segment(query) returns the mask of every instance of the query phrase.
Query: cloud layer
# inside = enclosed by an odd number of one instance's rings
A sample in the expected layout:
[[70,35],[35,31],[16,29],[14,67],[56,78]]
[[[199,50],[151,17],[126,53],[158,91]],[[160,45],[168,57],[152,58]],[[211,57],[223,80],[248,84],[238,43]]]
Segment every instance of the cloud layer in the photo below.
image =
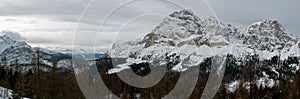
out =
[[[55,45],[59,46],[64,45],[71,45],[73,40],[74,33],[75,31],[82,13],[89,4],[91,0],[14,0],[1,0],[0,7],[0,31],[7,30],[15,31],[17,32],[8,33],[20,40],[26,38],[27,42],[33,45],[37,45],[39,44],[43,46],[48,45]],[[300,15],[297,11],[300,7],[298,4],[300,4],[300,0],[250,0],[246,1],[238,0],[207,0],[216,13],[216,14],[221,21],[235,24],[248,25],[256,21],[264,19],[277,19],[283,24],[288,32],[300,37],[299,19]],[[112,42],[115,38],[120,39],[120,35],[126,39],[134,39],[129,35],[135,34],[146,31],[149,31],[149,28],[142,28],[145,27],[154,27],[148,25],[156,25],[163,17],[155,18],[157,19],[145,18],[136,18],[136,20],[128,21],[129,25],[123,25],[121,31],[125,33],[122,35],[115,34],[120,31],[115,26],[120,24],[119,21],[126,21],[127,18],[133,15],[145,12],[146,9],[131,9],[137,7],[141,8],[145,5],[151,5],[162,12],[167,11],[172,11],[169,9],[176,9],[176,7],[169,5],[163,5],[157,2],[149,1],[149,3],[132,5],[118,11],[116,16],[111,18],[109,22],[104,27],[106,34],[99,35],[98,39],[84,42],[89,37],[89,33],[93,34],[92,31],[92,27],[99,27],[99,22],[94,19],[82,22],[86,28],[84,28],[85,32],[79,35],[82,37],[82,42],[77,46],[93,46],[88,43],[97,42],[99,48],[109,47]],[[108,8],[113,5],[117,5],[124,0],[107,0],[108,5],[104,5],[97,7],[100,9]],[[96,15],[105,17],[108,15],[104,15],[99,12],[94,12]],[[128,14],[128,10],[132,11]],[[137,30],[138,28],[142,30]]]
[[23,41],[27,39],[21,35],[20,34],[20,33],[9,31],[2,31],[1,30],[0,35],[6,35],[15,40]]

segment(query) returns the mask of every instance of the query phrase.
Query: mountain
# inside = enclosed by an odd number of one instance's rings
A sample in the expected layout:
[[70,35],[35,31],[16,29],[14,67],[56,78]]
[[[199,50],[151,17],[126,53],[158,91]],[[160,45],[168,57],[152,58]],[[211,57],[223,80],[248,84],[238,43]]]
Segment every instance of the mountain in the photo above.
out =
[[290,48],[297,43],[296,39],[292,37],[285,32],[285,30],[279,22],[275,20],[265,20],[258,22],[254,23],[248,27],[246,33],[242,34],[243,42],[243,44],[251,45],[251,48],[255,48],[261,50],[267,50],[271,52],[278,50],[288,49]]
[[265,20],[254,23],[247,28],[245,32],[241,32],[238,28],[230,24],[226,24],[219,22],[215,17],[211,17],[202,20],[198,17],[190,10],[186,10],[177,11],[172,13],[150,32],[143,37],[135,40],[123,43],[114,43],[112,49],[108,52],[112,58],[127,58],[127,64],[119,65],[120,69],[123,66],[127,67],[128,65],[136,63],[148,62],[152,63],[157,61],[161,64],[165,64],[170,61],[178,61],[178,64],[173,69],[178,71],[182,71],[186,70],[190,67],[198,65],[206,58],[213,56],[231,54],[239,58],[244,58],[248,54],[258,54],[263,59],[269,59],[279,54],[284,60],[289,56],[299,56],[299,43],[296,38],[291,37],[284,29],[278,21],[272,20]]
[[2,35],[4,36],[0,36],[0,47],[1,45],[0,52],[0,57],[2,60],[5,56],[8,61],[7,62],[8,64],[13,63],[14,60],[18,60],[20,63],[29,64],[30,62],[29,60],[32,58],[34,51],[31,46],[29,46],[26,42],[22,41],[16,41],[12,39],[7,35]]
[[[108,74],[113,74],[130,68],[138,64],[143,64],[147,63],[152,64],[159,64],[163,67],[163,64],[173,64],[172,70],[179,72],[183,72],[187,71],[192,72],[195,65],[200,67],[200,73],[209,74],[208,70],[210,65],[208,61],[215,56],[227,56],[224,77],[230,79],[223,84],[229,92],[234,92],[240,85],[249,90],[249,79],[253,80],[258,87],[266,87],[271,88],[281,82],[294,78],[300,67],[300,43],[298,38],[293,37],[287,33],[281,24],[275,20],[262,20],[252,24],[243,30],[231,24],[225,24],[219,21],[214,17],[209,17],[204,19],[200,19],[190,10],[185,9],[180,11],[175,11],[168,16],[157,26],[143,37],[132,41],[124,42],[114,42],[112,49],[108,50],[108,55],[112,58],[124,58],[127,60],[123,63],[115,64],[116,66],[108,71]],[[250,73],[246,71],[249,70],[249,62],[253,62],[255,69],[253,74],[257,78],[241,78],[246,80],[241,80],[240,77],[244,77]]]
[[0,36],[0,47],[1,45],[0,52],[0,62],[4,65],[8,66],[12,65],[14,69],[15,68],[14,65],[19,64],[21,67],[22,65],[22,71],[26,71],[31,68],[33,64],[31,64],[35,61],[34,58],[37,58],[37,51],[39,51],[40,57],[41,58],[40,62],[41,62],[43,66],[43,70],[47,71],[52,66],[54,62],[58,61],[58,68],[69,68],[71,65],[71,61],[72,55],[68,54],[64,54],[59,52],[53,51],[46,49],[42,48],[38,48],[32,47],[29,45],[24,41],[19,41],[13,40],[10,36],[5,34],[6,35]]
[[16,63],[20,64],[23,68],[23,71],[28,71],[26,70],[31,69],[34,61],[33,59],[37,57],[37,51],[39,51],[42,65],[44,66],[43,70],[47,71],[52,67],[54,62],[57,62],[57,67],[62,69],[71,68],[72,64],[72,56],[73,56],[80,59],[87,60],[94,60],[105,57],[105,54],[91,53],[85,52],[87,51],[83,49],[77,50],[66,49],[60,48],[54,48],[56,49],[50,48],[52,49],[46,48],[32,47],[29,45],[24,41],[18,41],[13,39],[10,35],[5,34],[1,36],[0,37],[0,47],[1,45],[0,52],[0,61],[1,65],[0,66],[5,64],[7,65],[5,66],[16,65]]

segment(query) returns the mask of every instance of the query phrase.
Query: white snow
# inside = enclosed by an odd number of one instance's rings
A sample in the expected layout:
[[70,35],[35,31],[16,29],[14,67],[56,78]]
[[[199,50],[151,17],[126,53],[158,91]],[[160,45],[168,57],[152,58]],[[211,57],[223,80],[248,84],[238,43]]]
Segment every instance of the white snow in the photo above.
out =
[[250,82],[245,82],[243,85],[244,88],[248,90],[250,90]]
[[118,65],[118,66],[114,68],[109,70],[108,73],[109,74],[111,74],[119,72],[125,69],[129,69],[130,67],[128,65],[124,64],[125,65]]
[[10,38],[8,35],[4,34],[5,35],[0,36],[0,58],[6,57],[8,65],[9,64],[14,63],[17,58],[18,60],[18,62],[21,63],[29,63],[30,61],[31,55],[32,57],[31,53],[27,53],[30,52],[31,47],[23,41],[16,41]]
[[267,88],[271,88],[275,85],[275,81],[273,79],[269,79],[269,75],[267,75],[264,71],[263,74],[264,77],[260,78],[257,80],[256,79],[256,84],[259,89],[261,85],[263,87],[261,88],[269,87]]
[[237,89],[239,87],[240,83],[239,81],[235,81],[231,83],[225,85],[227,90],[228,91],[232,93],[234,93]]
[[276,73],[277,77],[281,76],[280,75],[279,72],[276,71],[274,67],[270,68],[273,69],[271,71],[275,73]]
[[13,99],[12,95],[13,97],[13,91],[11,90],[0,86],[0,99]]
[[290,64],[289,67],[292,68],[292,73],[295,74],[296,74],[297,71],[299,71],[299,65],[295,64]]
[[[282,27],[274,21],[265,20],[257,22],[249,26],[243,33],[233,26],[229,26],[221,23],[215,18],[211,17],[201,20],[189,10],[184,10],[173,13],[164,19],[162,23],[161,23],[151,31],[157,37],[152,40],[152,45],[148,47],[145,47],[146,43],[150,43],[150,41],[142,41],[151,37],[145,35],[144,39],[140,38],[129,42],[121,43],[115,42],[109,54],[113,58],[127,58],[131,55],[135,57],[127,60],[127,63],[121,65],[123,66],[119,66],[113,71],[116,72],[129,67],[127,66],[134,63],[149,62],[158,62],[161,64],[167,63],[165,55],[171,55],[174,53],[180,56],[180,63],[174,66],[173,70],[179,71],[186,70],[191,67],[199,65],[206,58],[218,55],[224,55],[231,54],[240,59],[245,59],[245,56],[257,54],[261,60],[270,59],[274,56],[280,56],[282,61],[290,56],[300,56],[299,48],[295,41],[295,38],[291,37],[285,33]],[[168,43],[173,42],[175,46]],[[198,42],[202,45],[197,45]]]

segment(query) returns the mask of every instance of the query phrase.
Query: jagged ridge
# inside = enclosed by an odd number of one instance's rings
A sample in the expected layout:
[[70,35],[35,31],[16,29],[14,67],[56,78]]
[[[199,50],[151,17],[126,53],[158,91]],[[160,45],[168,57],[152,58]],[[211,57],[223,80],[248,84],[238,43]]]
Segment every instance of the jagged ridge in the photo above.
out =
[[248,27],[245,32],[243,32],[231,24],[224,24],[220,22],[215,18],[211,17],[202,20],[198,17],[190,10],[184,10],[173,12],[167,17],[156,27],[149,33],[145,37],[137,39],[137,40],[124,43],[115,43],[109,53],[110,56],[114,58],[129,58],[127,64],[119,65],[120,69],[134,63],[149,62],[157,62],[164,64],[170,61],[165,59],[171,56],[179,56],[176,60],[180,62],[174,67],[174,70],[182,71],[188,69],[189,67],[199,65],[205,58],[217,55],[222,55],[231,54],[239,58],[243,58],[247,55],[254,54],[258,54],[263,59],[269,59],[274,56],[279,55],[282,59],[286,59],[289,56],[299,56],[299,45],[296,38],[289,36],[278,21],[264,20],[253,24]]

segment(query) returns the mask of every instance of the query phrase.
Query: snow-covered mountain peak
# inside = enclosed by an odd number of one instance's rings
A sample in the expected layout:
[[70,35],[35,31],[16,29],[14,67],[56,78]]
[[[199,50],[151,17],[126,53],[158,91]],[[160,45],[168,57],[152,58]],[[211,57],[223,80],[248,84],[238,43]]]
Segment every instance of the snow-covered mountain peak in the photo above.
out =
[[155,34],[156,35],[161,36],[165,38],[169,38],[175,40],[187,38],[191,36],[192,34],[196,34],[200,32],[201,26],[200,27],[201,22],[200,18],[199,18],[193,14],[193,12],[189,10],[180,10],[182,11],[177,11],[172,13],[161,22],[151,33]]
[[[215,17],[203,18],[204,20],[203,21],[190,10],[184,9],[185,10],[177,11],[172,13],[168,16],[157,26],[153,29],[153,31],[146,35],[139,44],[145,43],[145,48],[155,44],[167,44],[167,45],[180,47],[187,44],[187,45],[191,45],[202,46],[200,45],[215,46],[224,45],[228,43],[228,40],[227,40],[220,35],[225,35],[220,32],[221,31],[220,22]],[[217,39],[219,40],[214,40]]]
[[4,36],[0,36],[0,57],[1,59],[6,58],[8,64],[15,64],[15,60],[18,60],[20,64],[21,63],[25,63],[23,64],[29,63],[29,61],[31,57],[33,52],[31,46],[29,45],[24,41],[18,41],[11,39],[12,38],[8,36],[10,35],[2,35]]
[[281,24],[276,20],[265,20],[267,19],[256,22],[252,24],[248,27],[248,30],[253,30],[258,29],[268,31],[280,31],[284,32],[285,30]]
[[[33,58],[35,57],[37,49],[38,50],[40,50],[41,58],[41,62],[46,65],[48,66],[52,66],[53,59],[54,60],[60,58],[62,58],[69,57],[69,56],[62,54],[58,52],[45,49],[41,48],[34,48],[29,45],[24,41],[20,40],[14,40],[10,35],[6,34],[5,34],[1,36],[0,37],[0,62],[3,63],[7,63],[6,66],[18,64],[22,64],[21,65],[26,67],[27,68],[31,68],[30,65],[32,61]],[[61,67],[59,63],[57,67]],[[26,71],[26,70],[27,69],[23,70]],[[70,64],[69,66],[71,66]]]
[[285,30],[279,22],[275,20],[264,20],[262,21],[256,22],[251,25],[247,28],[247,30],[242,36],[242,37],[244,40],[243,44],[251,45],[251,48],[255,48],[255,49],[271,51],[272,52],[276,50],[281,50],[285,48],[289,48],[297,43],[296,38],[294,38],[287,33],[286,34]]
[[[205,57],[201,56],[211,56],[211,48],[223,46],[228,44],[228,40],[224,37],[221,31],[222,30],[219,22],[216,18],[212,17],[207,18],[202,21],[198,16],[194,15],[192,11],[184,9],[185,10],[177,11],[172,13],[168,16],[157,26],[149,33],[144,36],[143,39],[134,40],[129,42],[123,43],[114,43],[109,55],[114,58],[130,58],[127,63],[155,62],[161,64],[165,64],[169,62],[173,62],[176,63],[174,68],[179,71],[183,70],[187,67],[194,66],[198,65]],[[214,54],[220,54],[222,53],[214,52]]]
[[187,20],[193,20],[198,19],[199,20],[198,16],[194,15],[194,14],[191,10],[187,9],[182,9],[184,10],[176,11],[174,12],[169,15],[169,17],[180,19]]
[[[197,66],[206,58],[218,55],[224,55],[231,54],[237,57],[244,57],[250,54],[258,54],[263,59],[268,59],[274,56],[279,55],[284,58],[286,58],[291,55],[298,55],[299,48],[296,39],[289,36],[279,22],[274,20],[265,20],[254,23],[247,28],[245,32],[240,31],[240,29],[230,24],[223,24],[214,17],[203,18],[201,19],[195,15],[194,15],[192,11],[184,9],[184,10],[173,12],[168,16],[157,26],[149,33],[142,38],[124,43],[114,43],[112,48],[108,54],[113,58],[128,58],[126,64],[119,65],[120,69],[128,68],[126,66],[137,63],[147,62],[151,63],[153,62],[161,64],[170,63],[174,63],[174,70],[182,71],[192,66]],[[115,71],[111,71],[112,74]]]
[[11,44],[15,42],[15,41],[11,39],[8,35],[4,34],[6,35],[0,36],[0,41],[3,41],[1,42],[6,43]]
[[1,53],[9,48],[13,49],[14,48],[26,47],[30,48],[30,46],[24,41],[16,41],[12,39],[7,35],[6,34],[1,36],[0,37],[0,44],[1,48],[0,49],[0,53]]

